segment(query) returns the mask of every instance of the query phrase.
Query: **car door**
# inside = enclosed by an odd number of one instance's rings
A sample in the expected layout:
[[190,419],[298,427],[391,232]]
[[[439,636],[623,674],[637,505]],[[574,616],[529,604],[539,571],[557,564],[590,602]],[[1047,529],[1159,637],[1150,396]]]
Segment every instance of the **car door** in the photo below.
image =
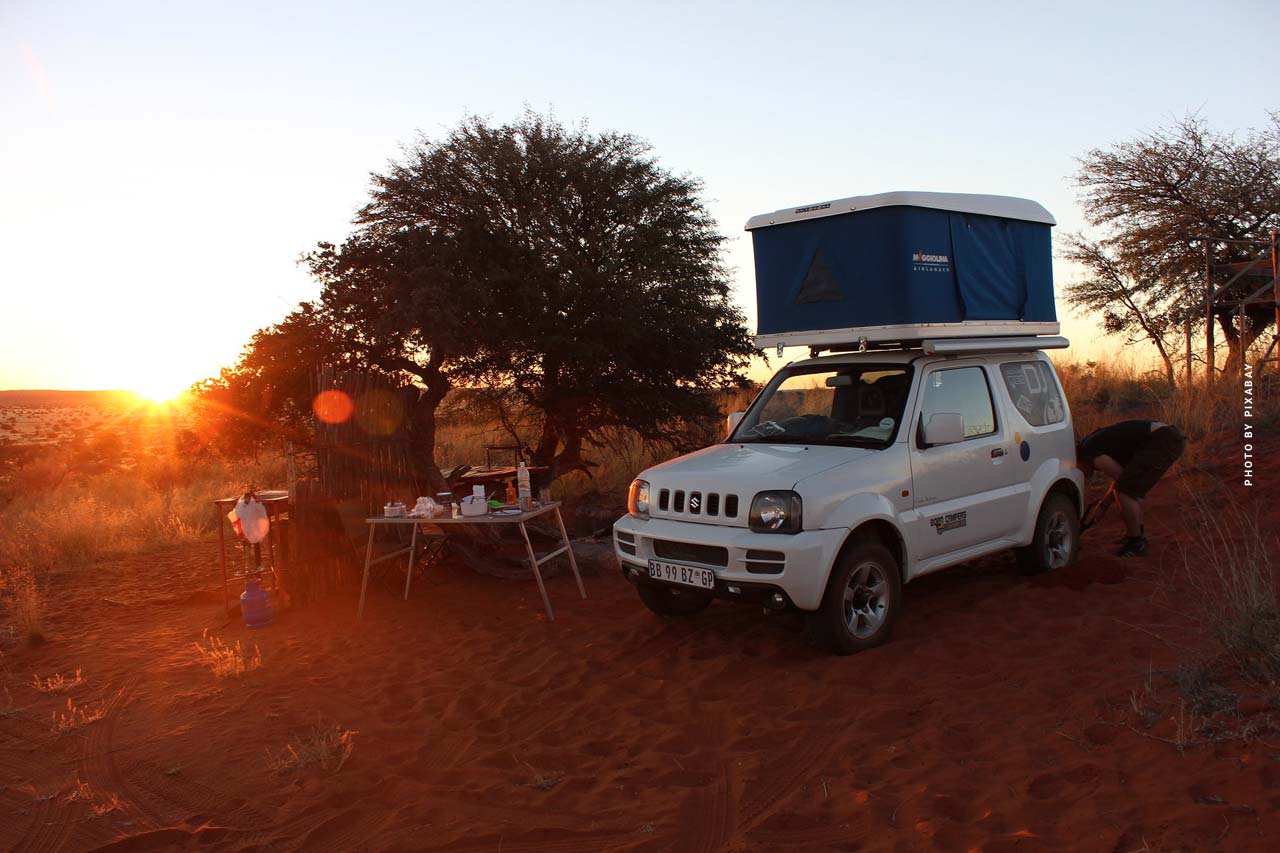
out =
[[[919,388],[912,434],[909,441],[913,488],[913,515],[907,524],[917,560],[928,559],[1011,536],[1023,520],[1016,511],[1017,499],[1015,484],[1018,474],[1012,454],[1012,441],[1008,425],[1000,419],[988,367],[980,362],[946,362],[927,367]],[[964,419],[964,439],[955,444],[924,446],[924,426],[933,414],[958,412]]]

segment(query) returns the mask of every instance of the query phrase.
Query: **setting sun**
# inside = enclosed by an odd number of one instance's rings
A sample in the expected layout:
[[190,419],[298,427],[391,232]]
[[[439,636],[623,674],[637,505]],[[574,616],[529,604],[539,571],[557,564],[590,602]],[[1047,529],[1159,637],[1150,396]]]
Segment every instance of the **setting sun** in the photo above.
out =
[[185,394],[192,383],[158,377],[144,381],[136,385],[133,390],[139,397],[153,404],[163,404],[172,403]]

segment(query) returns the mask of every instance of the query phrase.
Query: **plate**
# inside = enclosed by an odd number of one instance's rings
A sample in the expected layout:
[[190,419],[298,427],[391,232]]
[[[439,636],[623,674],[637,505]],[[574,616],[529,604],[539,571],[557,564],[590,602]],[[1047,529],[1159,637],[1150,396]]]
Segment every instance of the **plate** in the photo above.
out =
[[650,578],[670,583],[705,589],[715,589],[715,574],[710,569],[706,569],[679,565],[656,560],[648,560],[648,573]]
[[490,515],[501,516],[512,516],[521,514],[521,510],[518,508],[504,508],[502,509],[496,509],[491,511]]

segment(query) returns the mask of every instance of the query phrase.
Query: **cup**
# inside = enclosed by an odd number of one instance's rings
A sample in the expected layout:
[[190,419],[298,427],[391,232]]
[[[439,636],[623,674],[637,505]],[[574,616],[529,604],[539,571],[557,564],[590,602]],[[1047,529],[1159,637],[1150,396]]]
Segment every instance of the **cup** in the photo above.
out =
[[538,498],[540,505],[545,505],[551,503],[551,497],[550,488],[546,486],[539,487]]

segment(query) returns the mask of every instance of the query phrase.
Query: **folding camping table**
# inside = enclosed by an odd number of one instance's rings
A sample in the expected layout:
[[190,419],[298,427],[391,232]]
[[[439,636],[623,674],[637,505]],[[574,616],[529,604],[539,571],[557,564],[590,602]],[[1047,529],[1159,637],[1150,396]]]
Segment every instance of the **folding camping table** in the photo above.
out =
[[[413,566],[419,527],[425,525],[479,524],[483,525],[518,524],[526,547],[528,559],[538,586],[549,620],[554,621],[554,616],[540,571],[541,565],[562,554],[567,555],[582,599],[587,597],[559,509],[561,502],[553,501],[528,511],[505,514],[491,513],[479,516],[409,517],[396,517],[376,516],[367,518],[369,533],[357,618],[362,618],[371,565],[408,553],[409,562],[403,599],[408,600],[413,573]],[[561,539],[560,547],[540,557],[535,554],[526,527],[526,522],[551,513],[554,515]],[[378,526],[412,524],[413,531],[409,546],[373,559],[374,537]]]

